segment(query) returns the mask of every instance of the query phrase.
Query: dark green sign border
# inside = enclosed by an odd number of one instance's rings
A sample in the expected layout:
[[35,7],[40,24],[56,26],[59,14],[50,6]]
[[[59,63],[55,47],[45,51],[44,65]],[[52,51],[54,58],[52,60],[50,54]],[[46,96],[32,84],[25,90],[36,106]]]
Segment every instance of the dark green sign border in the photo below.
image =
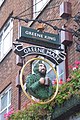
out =
[[27,27],[25,27],[21,26],[20,29],[20,35],[19,39],[18,39],[15,41],[27,43],[31,44],[45,47],[50,48],[55,48],[56,49],[61,45],[59,35],[57,34],[53,34],[46,32],[41,32],[37,30]]

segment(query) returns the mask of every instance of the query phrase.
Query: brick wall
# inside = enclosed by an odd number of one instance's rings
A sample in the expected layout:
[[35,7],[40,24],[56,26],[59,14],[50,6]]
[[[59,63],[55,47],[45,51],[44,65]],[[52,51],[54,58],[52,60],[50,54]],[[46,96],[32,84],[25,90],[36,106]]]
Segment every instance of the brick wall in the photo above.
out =
[[[18,92],[18,88],[16,88],[15,83],[16,76],[21,68],[20,67],[16,65],[16,56],[12,50],[5,58],[0,64],[0,92],[2,92],[5,88],[9,84],[11,83],[12,87],[12,105],[17,109]],[[2,27],[7,19],[8,19],[9,15],[13,12],[13,16],[15,16],[22,12],[26,9],[30,7],[32,4],[32,0],[5,0],[4,4],[3,5],[0,9],[0,28],[2,28]],[[59,7],[63,0],[51,0],[51,1],[48,5],[38,17],[38,19],[46,20],[50,20],[58,18],[60,18],[59,15]],[[76,47],[75,43],[73,41],[73,44],[67,48],[68,56],[68,63],[69,65],[74,63],[75,60],[78,59],[80,60],[80,53],[79,53],[75,51]],[[66,22],[67,27],[69,27],[73,28],[75,23],[74,22],[72,19],[68,21],[64,20],[58,21],[50,21],[49,23],[53,25],[53,26],[57,25],[58,27],[62,27]],[[80,8],[80,1],[78,0],[69,0],[72,4],[72,16],[76,15]],[[13,41],[18,37],[18,20],[14,20]],[[58,32],[54,30],[50,27],[46,25],[45,24],[45,29],[44,31],[52,33],[56,33]],[[23,107],[23,104],[27,98],[25,97],[24,92],[23,94],[21,90],[21,104]],[[37,22],[30,25],[32,26],[30,27],[37,28],[38,23]],[[23,15],[24,15],[28,14],[32,12],[32,9],[29,9],[29,10],[22,14]],[[27,26],[28,24],[21,21],[20,24],[23,25]],[[25,17],[29,18],[32,18],[32,15],[28,15]],[[31,69],[27,69],[27,72],[31,71],[29,70]],[[24,44],[25,46],[27,45],[25,44]],[[74,39],[76,39],[75,37]],[[27,58],[26,59],[27,61]]]
[[[12,107],[13,105],[16,110],[18,108],[17,103],[18,105],[18,88],[16,88],[16,77],[18,73],[21,68],[22,67],[17,66],[16,63],[16,56],[14,52],[13,51],[12,49],[0,64],[0,93],[10,84],[11,84],[12,90]],[[16,16],[17,15],[26,9],[30,6],[32,5],[32,4],[31,0],[16,0],[18,1],[12,0],[5,0],[5,2],[4,3],[0,9],[0,26],[1,30],[2,28],[12,12],[12,16]],[[13,33],[13,41],[17,38],[18,34],[18,20],[14,20]],[[31,14],[32,9],[29,9],[24,15],[30,12]],[[26,17],[31,18],[31,15],[28,15],[30,16],[28,16]],[[21,22],[21,24],[26,25],[28,24],[26,24]]]

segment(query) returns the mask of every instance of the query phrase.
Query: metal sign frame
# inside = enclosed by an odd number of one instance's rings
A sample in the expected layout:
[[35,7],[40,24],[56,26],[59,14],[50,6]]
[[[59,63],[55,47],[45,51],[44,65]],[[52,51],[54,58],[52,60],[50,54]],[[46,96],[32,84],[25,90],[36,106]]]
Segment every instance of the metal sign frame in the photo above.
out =
[[46,32],[42,32],[38,30],[27,27],[25,27],[21,26],[20,28],[20,32],[19,39],[15,39],[17,40],[15,41],[27,43],[31,44],[45,47],[50,48],[55,48],[56,49],[61,45],[59,37],[59,34],[53,34]]

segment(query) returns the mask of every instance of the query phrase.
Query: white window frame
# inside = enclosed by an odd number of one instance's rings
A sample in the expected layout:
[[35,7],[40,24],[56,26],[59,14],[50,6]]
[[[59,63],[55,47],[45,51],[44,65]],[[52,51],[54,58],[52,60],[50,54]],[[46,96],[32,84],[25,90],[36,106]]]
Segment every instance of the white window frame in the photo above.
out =
[[[12,44],[13,34],[13,21],[11,18],[5,25],[2,30],[0,34],[1,38],[0,36],[0,63],[12,48]],[[6,47],[5,48],[5,46],[6,46]]]
[[2,5],[5,0],[0,0],[0,7]]
[[[39,0],[33,0],[33,18],[35,19],[41,12],[43,10],[50,0],[41,0],[43,1]],[[40,7],[41,6],[43,7]],[[39,9],[38,10],[38,8],[39,8]]]
[[[9,111],[9,109],[11,105],[11,94],[9,94],[11,91],[11,86],[10,86],[7,88],[1,93],[0,98],[0,120],[1,120],[1,115],[6,109],[7,114]],[[1,110],[1,100],[4,95],[6,95],[7,93],[7,100],[4,101],[8,103],[7,104],[6,107]]]

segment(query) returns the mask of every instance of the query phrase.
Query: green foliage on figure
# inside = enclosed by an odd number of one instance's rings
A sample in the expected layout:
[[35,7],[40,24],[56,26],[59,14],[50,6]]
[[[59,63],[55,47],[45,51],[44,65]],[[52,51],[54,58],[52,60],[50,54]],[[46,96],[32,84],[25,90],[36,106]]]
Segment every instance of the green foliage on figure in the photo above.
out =
[[39,100],[43,100],[47,99],[52,96],[52,95],[54,91],[53,90],[52,82],[49,80],[49,85],[41,84],[39,80],[40,80],[41,77],[44,77],[45,81],[46,80],[45,76],[47,75],[45,73],[44,76],[41,76],[40,72],[39,71],[39,64],[41,63],[36,63],[38,64],[34,67],[33,71],[34,69],[34,74],[31,74],[27,76],[26,85],[27,89],[27,93],[28,92],[33,96],[36,98],[41,99]]

